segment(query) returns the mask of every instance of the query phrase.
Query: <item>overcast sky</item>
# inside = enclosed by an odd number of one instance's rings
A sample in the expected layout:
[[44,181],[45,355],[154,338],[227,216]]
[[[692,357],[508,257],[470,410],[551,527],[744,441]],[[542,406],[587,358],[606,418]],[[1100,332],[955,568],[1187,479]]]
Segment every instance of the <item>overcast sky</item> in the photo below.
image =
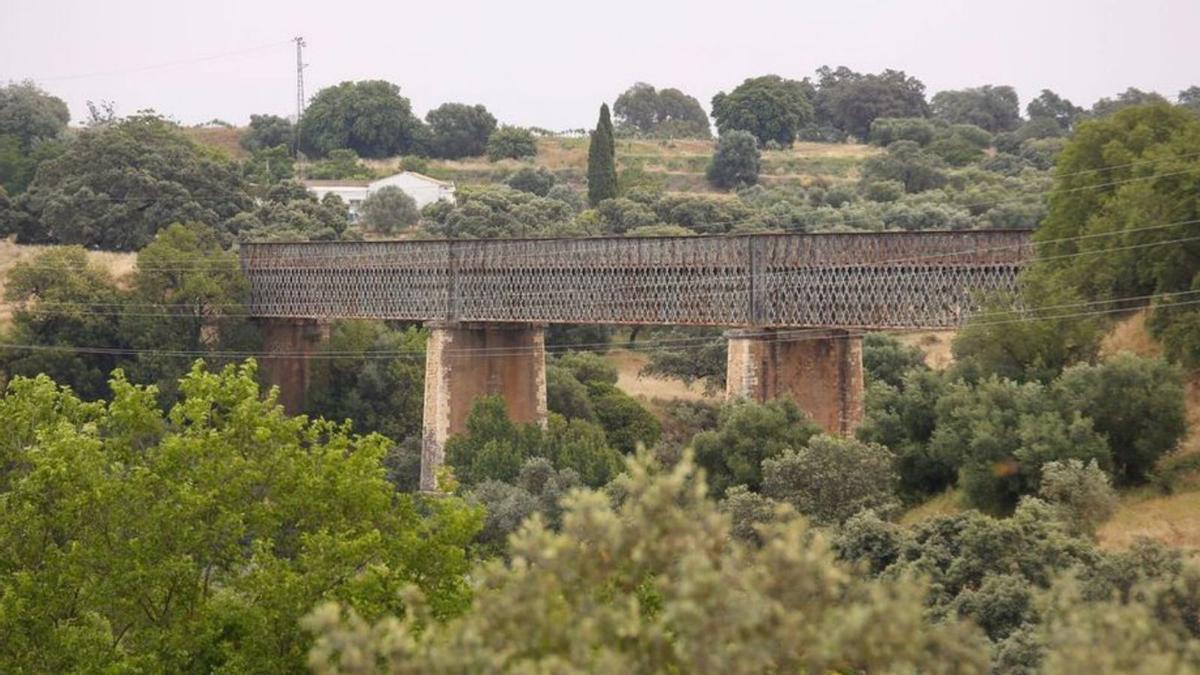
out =
[[244,125],[251,113],[293,114],[295,97],[295,52],[288,39],[299,34],[307,39],[305,84],[309,94],[342,80],[385,79],[399,84],[419,115],[447,100],[484,104],[503,122],[559,129],[593,126],[597,107],[636,81],[676,87],[697,97],[707,110],[712,94],[736,86],[743,78],[769,73],[800,79],[824,64],[843,64],[860,71],[900,68],[924,81],[929,92],[989,83],[1014,85],[1024,101],[1049,87],[1084,106],[1132,85],[1170,95],[1200,81],[1200,0],[1014,0],[1007,3],[939,0],[863,0],[609,1],[537,0],[426,2],[211,0],[184,3],[159,0],[0,0],[0,81],[32,79],[67,101],[76,121],[86,116],[85,101],[112,100],[121,114],[151,107],[189,125],[217,118]]

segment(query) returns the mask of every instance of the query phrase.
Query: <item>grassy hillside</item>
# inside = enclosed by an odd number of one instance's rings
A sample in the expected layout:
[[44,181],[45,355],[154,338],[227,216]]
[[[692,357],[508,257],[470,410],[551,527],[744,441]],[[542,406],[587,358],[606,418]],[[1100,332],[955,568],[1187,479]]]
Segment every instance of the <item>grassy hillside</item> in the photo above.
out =
[[[619,139],[617,143],[618,170],[626,180],[649,181],[667,190],[707,192],[714,191],[705,179],[704,173],[713,152],[714,142],[703,140],[641,140]],[[791,149],[764,152],[761,180],[766,185],[792,184],[796,185],[829,184],[857,179],[860,162],[880,150],[871,146],[842,144],[798,143]],[[561,179],[579,186],[585,185],[588,139],[553,137],[538,139],[539,152],[532,164],[551,170]],[[481,184],[501,181],[526,163],[510,160],[491,162],[482,157],[455,161],[435,160],[428,162],[427,174],[461,184]],[[400,161],[392,159],[367,162],[383,173],[396,169]]]

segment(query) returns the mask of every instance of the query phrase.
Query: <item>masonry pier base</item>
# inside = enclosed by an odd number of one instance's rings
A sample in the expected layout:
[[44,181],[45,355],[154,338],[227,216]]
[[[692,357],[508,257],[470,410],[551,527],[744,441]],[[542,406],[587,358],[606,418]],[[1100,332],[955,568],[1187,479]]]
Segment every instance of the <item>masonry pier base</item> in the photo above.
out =
[[830,434],[850,435],[863,417],[863,397],[862,337],[844,330],[751,329],[728,332],[726,399],[744,398],[761,403],[780,397],[789,397],[816,422]]
[[260,363],[266,384],[279,388],[278,401],[289,415],[300,414],[303,410],[311,378],[311,357],[329,338],[330,323],[314,319],[271,318],[259,320],[264,340],[263,358]]
[[476,398],[489,395],[501,395],[505,401],[510,418],[517,422],[537,422],[544,425],[547,417],[544,324],[445,322],[426,323],[430,335],[427,343],[421,471],[420,485],[422,490],[436,490],[438,469],[444,464],[445,444],[450,436],[465,431],[467,419]]

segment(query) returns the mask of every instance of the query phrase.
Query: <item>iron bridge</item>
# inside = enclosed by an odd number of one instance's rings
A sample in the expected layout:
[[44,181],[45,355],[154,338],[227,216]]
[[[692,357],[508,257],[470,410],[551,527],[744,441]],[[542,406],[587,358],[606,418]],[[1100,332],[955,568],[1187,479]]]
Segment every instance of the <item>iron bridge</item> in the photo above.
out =
[[678,237],[269,243],[243,244],[240,261],[251,286],[250,314],[264,318],[442,320],[450,321],[858,328],[951,328],[961,325],[988,291],[1015,291],[1017,274],[1034,252],[1027,230],[982,230],[867,233],[777,234]]

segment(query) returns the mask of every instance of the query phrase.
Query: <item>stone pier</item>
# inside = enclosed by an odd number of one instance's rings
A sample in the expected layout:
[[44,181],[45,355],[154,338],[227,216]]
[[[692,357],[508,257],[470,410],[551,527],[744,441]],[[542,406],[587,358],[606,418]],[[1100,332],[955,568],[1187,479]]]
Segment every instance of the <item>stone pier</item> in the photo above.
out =
[[745,398],[761,403],[780,397],[790,397],[830,434],[850,435],[863,417],[863,393],[862,336],[836,329],[815,331],[780,329],[754,329],[729,332],[726,399]]
[[329,338],[329,323],[313,319],[282,319],[272,318],[259,321],[264,341],[263,356],[260,363],[266,384],[279,387],[279,401],[289,415],[302,413],[311,377],[311,357]]
[[467,418],[475,399],[488,395],[502,395],[513,421],[545,423],[547,417],[544,325],[524,323],[431,322],[426,324],[430,334],[427,344],[421,472],[421,490],[435,490],[437,470],[444,463],[445,443],[449,437],[465,430]]

